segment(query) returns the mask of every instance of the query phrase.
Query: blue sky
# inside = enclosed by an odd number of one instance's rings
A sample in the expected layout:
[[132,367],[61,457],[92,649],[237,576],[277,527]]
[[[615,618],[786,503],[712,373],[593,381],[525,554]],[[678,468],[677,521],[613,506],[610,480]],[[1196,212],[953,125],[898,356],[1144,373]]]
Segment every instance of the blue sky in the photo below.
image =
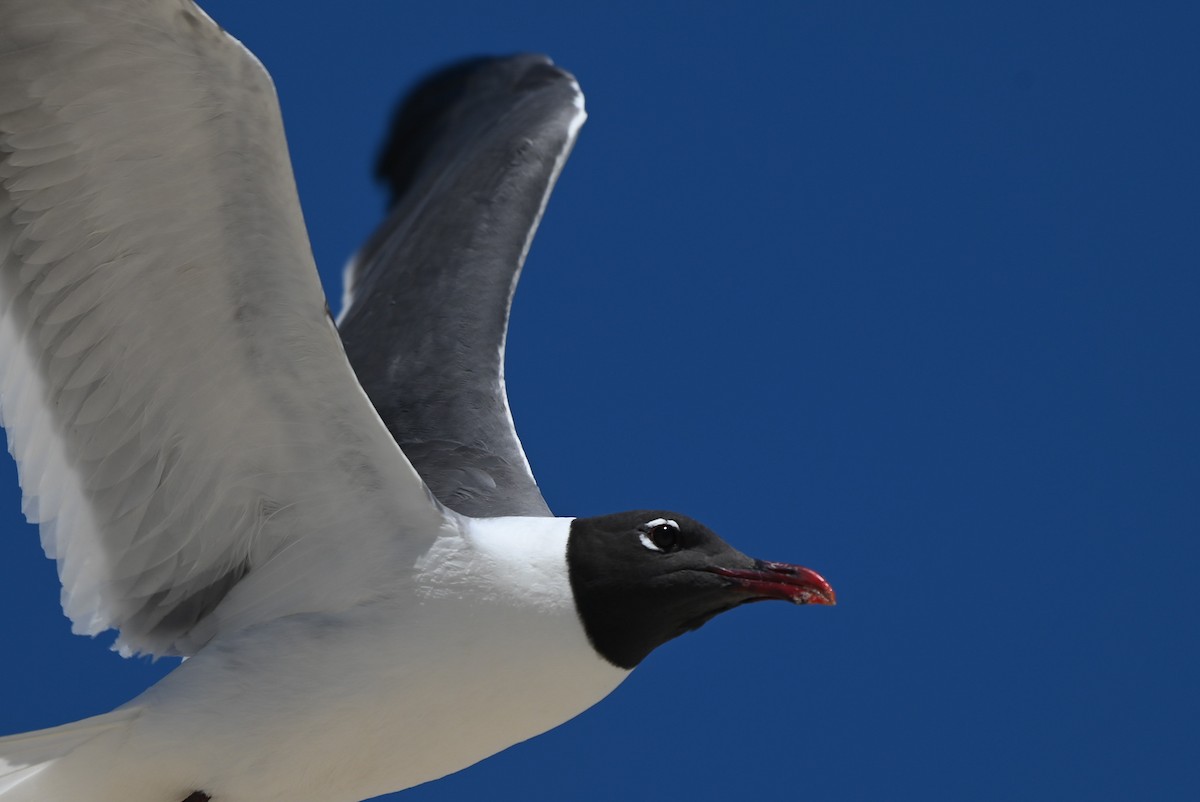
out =
[[[815,799],[828,800],[1195,799],[1200,792],[1195,574],[1200,562],[1200,321],[1200,62],[1194,37],[1200,16],[1189,4],[931,3],[594,3],[296,3],[219,1],[205,8],[258,54],[276,78],[316,257],[336,309],[343,261],[378,221],[383,200],[368,175],[396,97],[425,71],[468,54],[544,51],[580,77],[591,115],[542,223],[517,298],[508,350],[508,383],[517,424],[548,501],[559,514],[584,515],[645,506],[675,508],[701,519],[752,555],[806,564],[826,574],[840,594],[837,609],[758,605],[729,614],[656,652],[612,697],[565,726],[459,774],[400,796],[406,800]],[[53,568],[22,521],[11,463],[0,470],[0,601],[7,609],[0,732],[44,727],[107,710],[140,692],[170,665],[119,659],[99,641],[70,636]]]

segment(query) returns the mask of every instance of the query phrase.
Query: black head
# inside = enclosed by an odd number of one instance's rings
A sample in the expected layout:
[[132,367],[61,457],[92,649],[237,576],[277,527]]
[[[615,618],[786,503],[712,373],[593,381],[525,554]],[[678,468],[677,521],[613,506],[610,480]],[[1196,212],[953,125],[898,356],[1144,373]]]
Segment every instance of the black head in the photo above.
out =
[[778,599],[800,604],[834,604],[834,590],[816,573],[798,566],[755,560],[734,549],[705,526],[685,516],[665,511],[632,511],[572,521],[567,550],[569,577],[579,615],[592,645],[601,656],[618,667],[632,669],[658,645],[699,627],[719,613],[749,602]]

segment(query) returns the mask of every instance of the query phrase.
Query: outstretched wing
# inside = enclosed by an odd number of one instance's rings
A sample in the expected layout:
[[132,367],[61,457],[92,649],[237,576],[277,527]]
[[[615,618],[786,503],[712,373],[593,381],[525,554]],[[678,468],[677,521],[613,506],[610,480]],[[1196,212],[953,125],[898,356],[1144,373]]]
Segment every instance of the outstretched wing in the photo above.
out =
[[505,390],[503,358],[510,305],[524,259],[553,186],[585,118],[582,95],[574,78],[540,55],[482,58],[459,63],[424,80],[401,105],[377,171],[392,190],[391,214],[348,268],[340,331],[354,369],[387,426],[436,496],[450,508],[473,517],[550,514],[533,478],[513,424]]
[[45,552],[58,561],[65,609],[80,634],[119,628],[118,647],[127,652],[189,653],[217,631],[308,609],[330,609],[370,593],[382,556],[405,531],[434,535],[444,515],[388,433],[354,377],[327,311],[304,229],[272,83],[260,63],[187,0],[3,0],[0,7],[0,397],[11,452],[17,460],[28,519],[40,523]]

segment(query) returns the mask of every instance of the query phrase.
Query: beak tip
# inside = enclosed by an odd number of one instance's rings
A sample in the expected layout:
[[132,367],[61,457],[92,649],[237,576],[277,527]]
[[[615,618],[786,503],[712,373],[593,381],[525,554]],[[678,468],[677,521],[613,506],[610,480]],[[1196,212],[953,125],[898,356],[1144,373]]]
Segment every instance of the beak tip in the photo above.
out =
[[797,596],[793,601],[799,605],[837,606],[836,595],[831,587],[824,590],[806,590]]
[[801,580],[800,590],[794,599],[795,603],[805,605],[812,604],[824,606],[836,606],[836,592],[825,578],[813,570],[799,566],[777,563],[765,563],[765,565],[777,571],[796,577]]

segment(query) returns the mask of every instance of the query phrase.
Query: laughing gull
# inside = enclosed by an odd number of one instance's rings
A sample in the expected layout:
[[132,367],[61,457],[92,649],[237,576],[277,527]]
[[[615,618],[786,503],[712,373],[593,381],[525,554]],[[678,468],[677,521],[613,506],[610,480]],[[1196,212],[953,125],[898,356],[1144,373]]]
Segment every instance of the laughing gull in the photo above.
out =
[[0,6],[0,403],[30,519],[59,570],[64,609],[81,635],[115,629],[120,652],[189,657],[154,687],[110,713],[52,729],[0,738],[0,798],[5,802],[351,802],[439,778],[570,719],[605,696],[657,646],[740,604],[767,599],[831,605],[834,591],[810,569],[749,559],[686,515],[649,509],[590,518],[553,517],[538,491],[513,427],[503,380],[503,350],[511,294],[542,210],[585,114],[576,81],[537,55],[462,63],[424,82],[398,114],[380,169],[393,190],[393,211],[350,268],[341,336],[328,315],[300,214],[274,90],[263,67],[189,0],[3,0]]

